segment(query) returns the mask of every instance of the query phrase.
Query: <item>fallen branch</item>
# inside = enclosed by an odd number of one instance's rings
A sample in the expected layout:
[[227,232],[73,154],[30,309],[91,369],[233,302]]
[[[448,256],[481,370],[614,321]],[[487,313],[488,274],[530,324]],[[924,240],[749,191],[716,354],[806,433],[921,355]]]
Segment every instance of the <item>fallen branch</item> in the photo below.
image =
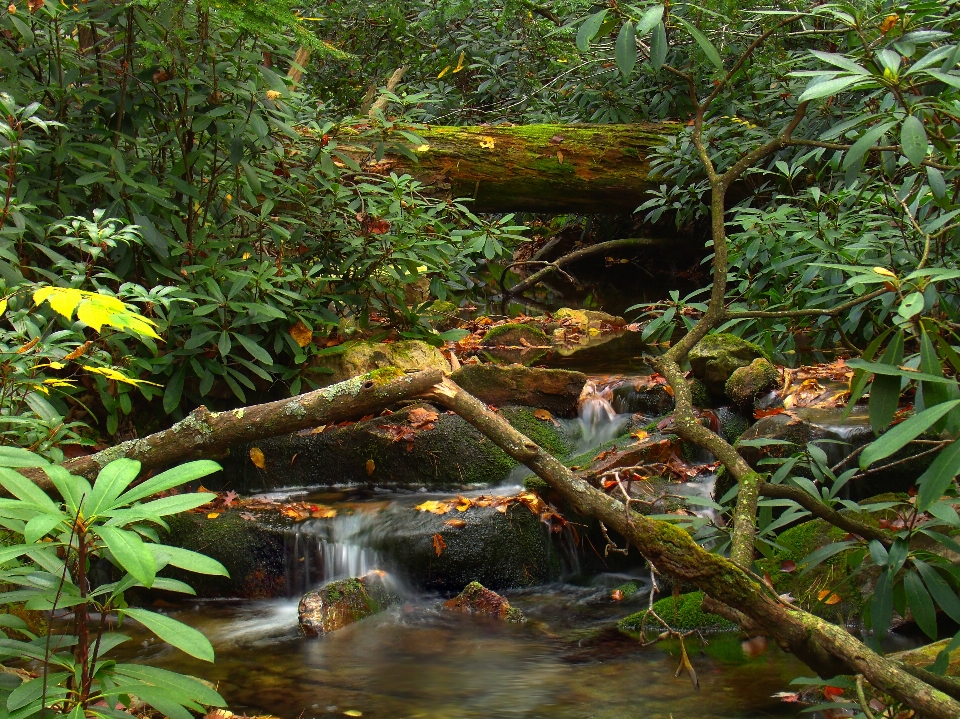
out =
[[[125,457],[140,461],[145,472],[200,458],[215,459],[226,456],[231,447],[262,438],[286,434],[316,426],[344,421],[375,413],[400,400],[417,397],[441,380],[442,372],[436,369],[407,374],[392,367],[377,370],[325,388],[279,401],[223,412],[211,412],[202,406],[170,428],[141,439],[131,440],[92,455],[64,461],[63,467],[74,474],[93,479],[108,462]],[[20,470],[45,490],[53,486],[43,473],[35,470]]]
[[511,288],[503,287],[504,293],[513,295],[521,293],[540,282],[544,278],[555,272],[562,272],[561,268],[566,265],[596,254],[626,248],[642,246],[657,246],[663,244],[663,240],[654,238],[626,238],[604,242],[575,251],[549,263],[543,268],[534,273]]
[[523,463],[555,489],[577,512],[594,517],[623,536],[660,570],[693,584],[727,606],[735,607],[821,675],[830,676],[840,673],[862,674],[871,684],[931,719],[953,719],[960,715],[960,702],[909,674],[897,663],[872,651],[842,628],[781,601],[734,563],[701,547],[684,531],[669,523],[648,518],[630,511],[619,501],[594,488],[571,473],[569,469],[448,378],[444,379],[426,394],[429,399],[459,414],[513,458]]

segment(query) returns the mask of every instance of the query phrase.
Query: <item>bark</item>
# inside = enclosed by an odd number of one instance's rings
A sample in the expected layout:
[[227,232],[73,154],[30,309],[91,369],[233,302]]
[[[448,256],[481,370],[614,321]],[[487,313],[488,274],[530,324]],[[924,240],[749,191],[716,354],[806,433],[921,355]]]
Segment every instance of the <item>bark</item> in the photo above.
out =
[[573,475],[570,470],[449,379],[445,379],[428,394],[431,400],[459,414],[515,459],[522,462],[559,492],[576,511],[596,518],[622,535],[661,571],[693,584],[729,607],[734,607],[823,676],[841,673],[862,674],[871,684],[928,717],[936,719],[954,719],[960,715],[960,703],[908,673],[897,663],[872,651],[842,628],[820,619],[781,601],[734,563],[699,546],[687,533],[668,523],[650,519],[631,511],[621,503]]
[[[95,454],[65,461],[63,467],[74,474],[93,479],[108,462],[124,457],[141,461],[143,473],[194,459],[216,459],[226,456],[231,447],[258,439],[290,433],[316,426],[344,421],[379,412],[399,400],[417,397],[441,380],[442,372],[436,369],[407,374],[391,367],[374,371],[328,387],[287,399],[225,412],[211,412],[201,406],[171,428],[140,439],[131,440]],[[44,474],[35,471],[21,470],[43,488],[50,489],[52,485]]]
[[298,85],[301,80],[311,56],[311,50],[305,46],[300,46],[295,54],[293,61],[288,71],[287,75],[293,82],[294,86]]
[[[552,213],[632,213],[646,198],[645,193],[663,182],[649,174],[649,152],[679,130],[679,124],[657,124],[603,125],[548,125],[456,127],[437,126],[415,131],[424,139],[424,145],[412,149],[418,157],[418,163],[400,155],[390,155],[387,161],[370,166],[376,172],[406,172],[430,186],[434,192],[452,197],[472,197],[471,209],[484,212],[526,211]],[[359,150],[344,149],[362,160]]]

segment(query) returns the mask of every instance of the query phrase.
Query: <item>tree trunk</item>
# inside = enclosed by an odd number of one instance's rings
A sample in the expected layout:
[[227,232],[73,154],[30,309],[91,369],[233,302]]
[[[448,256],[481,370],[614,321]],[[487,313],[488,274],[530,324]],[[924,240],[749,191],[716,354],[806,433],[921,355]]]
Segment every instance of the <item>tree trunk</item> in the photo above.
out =
[[566,467],[449,379],[445,379],[428,393],[431,400],[457,413],[477,428],[514,459],[523,463],[560,493],[579,513],[596,518],[622,535],[660,571],[692,583],[713,598],[742,613],[821,675],[827,677],[841,673],[862,674],[871,684],[928,717],[939,719],[954,719],[960,715],[960,703],[908,673],[896,662],[875,653],[842,628],[796,608],[778,599],[763,585],[727,559],[704,550],[684,531],[668,523],[649,519],[624,507],[623,503],[609,496],[576,477]]
[[451,198],[464,197],[473,198],[472,209],[483,212],[608,213],[631,213],[646,199],[645,192],[661,183],[649,175],[649,152],[679,130],[679,124],[602,125],[550,125],[446,127],[437,126],[418,131],[426,144],[412,148],[420,161],[416,163],[401,155],[390,155],[385,162],[371,165],[370,169],[377,172],[406,172]]
[[[65,461],[63,467],[74,474],[93,479],[108,462],[125,457],[140,461],[145,472],[196,459],[216,459],[226,456],[231,447],[262,438],[292,433],[304,429],[353,419],[378,412],[400,400],[419,396],[442,379],[442,371],[435,369],[408,374],[390,366],[331,386],[287,399],[225,412],[211,412],[202,406],[171,428],[140,439],[131,440],[95,454]],[[48,478],[38,470],[21,470],[45,490],[53,487]]]

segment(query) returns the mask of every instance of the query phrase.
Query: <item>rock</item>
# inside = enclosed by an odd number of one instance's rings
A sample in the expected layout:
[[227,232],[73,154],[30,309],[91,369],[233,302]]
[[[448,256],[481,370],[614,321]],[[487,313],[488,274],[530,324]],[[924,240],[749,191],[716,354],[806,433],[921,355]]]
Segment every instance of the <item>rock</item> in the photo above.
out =
[[458,327],[460,323],[459,312],[459,307],[452,302],[438,300],[433,302],[427,310],[427,314],[431,319],[433,325],[437,331],[442,332]]
[[586,333],[591,328],[598,329],[605,325],[617,328],[623,327],[627,323],[624,319],[601,311],[581,310],[576,310],[569,308],[562,308],[553,313],[554,320],[575,326],[581,332]]
[[778,387],[781,381],[780,373],[774,365],[764,357],[753,360],[748,366],[737,368],[726,382],[725,387],[725,392],[728,398],[738,406],[746,410],[752,410],[755,398],[766,391]]
[[458,596],[444,603],[445,608],[461,611],[483,614],[511,622],[521,623],[525,620],[521,611],[512,607],[506,599],[495,592],[486,588],[478,582],[474,581],[467,585]]
[[[653,606],[654,612],[673,629],[679,631],[725,631],[737,629],[736,624],[716,615],[704,613],[701,608],[704,592],[696,591],[675,597],[669,596],[656,601]],[[644,610],[623,618],[617,625],[620,629],[629,633],[640,632],[649,610]],[[664,629],[663,625],[653,617],[649,617],[644,628],[658,633]]]
[[732,443],[736,442],[750,426],[750,419],[734,409],[727,407],[721,407],[716,410],[716,414],[720,425],[721,435],[727,442]]
[[611,403],[617,413],[639,413],[651,416],[662,416],[672,411],[674,407],[674,398],[669,387],[664,384],[643,378],[628,380],[612,388],[613,398]]
[[[924,646],[888,655],[887,658],[915,667],[929,670],[932,664],[936,661],[938,654],[946,648],[952,639],[948,638]],[[960,677],[960,652],[953,651],[951,654],[945,675],[949,677]]]
[[341,345],[344,349],[338,354],[325,354],[312,359],[307,370],[310,379],[324,386],[349,379],[373,370],[392,366],[404,370],[416,370],[436,368],[449,373],[450,365],[439,349],[418,340],[406,340],[392,343],[376,343],[361,341]]
[[708,335],[695,345],[689,354],[690,363],[695,377],[702,380],[710,392],[717,397],[723,396],[726,382],[738,368],[750,365],[753,360],[767,356],[762,348],[755,344],[728,333],[717,333]]
[[481,346],[491,347],[504,346],[511,347],[524,346],[525,341],[529,347],[541,347],[550,345],[550,338],[538,327],[530,324],[514,323],[508,323],[491,328],[480,341]]
[[323,587],[306,593],[301,599],[298,606],[299,625],[305,635],[318,635],[333,632],[368,616],[378,613],[388,606],[398,601],[398,597],[387,588],[386,575],[383,571],[373,571],[359,578],[351,578],[332,582]]
[[[266,439],[236,449],[223,461],[224,471],[205,480],[207,488],[218,490],[229,489],[245,494],[295,487],[324,487],[353,485],[399,488],[457,489],[465,487],[495,486],[518,464],[465,420],[421,402],[394,413],[318,432],[310,431]],[[572,450],[575,439],[554,422],[536,419],[533,409],[513,406],[501,408],[500,414],[517,429],[555,455],[564,456]],[[265,463],[263,468],[255,466],[248,456],[254,446],[263,453]],[[432,420],[415,428],[410,422],[434,416]]]
[[504,367],[493,365],[467,364],[452,374],[451,378],[465,390],[488,404],[499,407],[509,405],[523,405],[545,409],[560,416],[575,416],[577,400],[587,380],[583,373],[565,370],[530,368],[518,365]]
[[214,519],[209,519],[206,513],[185,513],[168,516],[166,520],[170,528],[169,533],[162,538],[166,544],[206,554],[224,565],[230,577],[197,574],[168,567],[160,573],[183,581],[195,588],[198,598],[239,598],[259,599],[283,596],[285,592],[285,535],[294,522],[277,512],[256,512],[252,520],[243,519],[239,510],[222,508]]

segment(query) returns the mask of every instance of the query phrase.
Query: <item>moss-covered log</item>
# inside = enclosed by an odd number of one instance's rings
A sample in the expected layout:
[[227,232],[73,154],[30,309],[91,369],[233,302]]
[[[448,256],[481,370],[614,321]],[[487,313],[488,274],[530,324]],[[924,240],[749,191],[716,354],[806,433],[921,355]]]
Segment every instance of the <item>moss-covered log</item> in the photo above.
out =
[[419,163],[399,155],[390,155],[387,162],[374,165],[372,169],[408,172],[435,189],[454,197],[474,198],[473,209],[488,212],[519,211],[605,213],[632,212],[645,200],[644,192],[660,183],[650,177],[649,151],[677,132],[679,125],[665,124],[595,125],[555,125],[551,124],[489,127],[453,127],[439,126],[417,131],[426,143],[414,149]]

